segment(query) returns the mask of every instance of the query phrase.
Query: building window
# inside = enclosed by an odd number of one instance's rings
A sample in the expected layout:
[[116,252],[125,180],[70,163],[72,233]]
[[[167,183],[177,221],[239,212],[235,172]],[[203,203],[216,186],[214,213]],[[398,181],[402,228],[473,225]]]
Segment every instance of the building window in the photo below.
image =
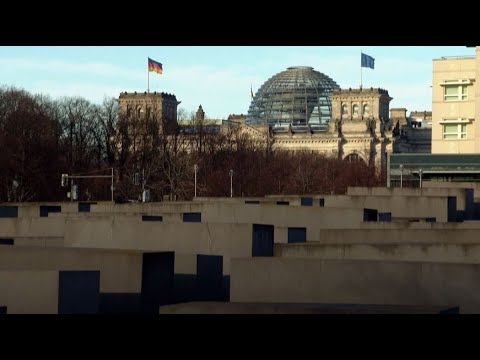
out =
[[456,85],[445,85],[444,88],[444,100],[447,101],[452,101],[467,100],[468,94],[468,90],[467,85],[458,85],[454,84]]
[[467,135],[467,124],[463,123],[454,123],[452,120],[452,123],[444,123],[443,126],[443,139],[447,140],[456,139],[466,139]]
[[347,104],[342,104],[342,115],[344,114],[348,114],[348,108]]
[[380,105],[381,109],[381,118],[384,120],[388,119],[388,109],[386,105],[384,104],[382,104]]
[[367,104],[366,103],[363,107],[363,112],[364,116],[368,116],[369,114],[369,105]]
[[352,153],[348,155],[344,158],[344,161],[348,162],[353,163],[357,162],[362,161],[362,160],[357,153]]
[[353,115],[358,115],[358,106],[359,105],[355,104],[353,106]]

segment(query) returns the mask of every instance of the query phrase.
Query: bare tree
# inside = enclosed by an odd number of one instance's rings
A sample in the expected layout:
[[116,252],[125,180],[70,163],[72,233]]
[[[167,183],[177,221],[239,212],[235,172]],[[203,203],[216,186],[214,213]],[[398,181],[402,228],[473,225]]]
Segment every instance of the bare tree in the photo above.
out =
[[115,131],[118,118],[118,104],[116,100],[117,99],[105,97],[102,106],[97,111],[98,130],[96,133],[97,150],[101,155],[101,160],[105,162],[109,167],[114,165],[115,159]]
[[56,143],[55,134],[55,124],[49,116],[48,112],[27,92],[12,88],[1,92],[0,97],[1,108],[0,129],[1,134],[0,138],[2,151],[0,155],[0,160],[2,171],[0,175],[0,181],[3,185],[3,192],[7,201],[24,201],[47,198],[56,193],[51,188],[51,182],[56,174],[56,168],[59,163],[59,150]]

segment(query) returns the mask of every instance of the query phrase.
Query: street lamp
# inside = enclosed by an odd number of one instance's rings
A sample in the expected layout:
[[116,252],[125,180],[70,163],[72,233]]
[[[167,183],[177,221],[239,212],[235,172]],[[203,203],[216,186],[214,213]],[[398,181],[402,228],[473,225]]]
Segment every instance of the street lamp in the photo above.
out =
[[16,203],[17,199],[17,189],[19,186],[19,185],[18,181],[14,179],[12,183],[12,187],[14,192],[14,200]]
[[420,188],[422,188],[422,176],[423,170],[421,169],[419,169],[420,184]]
[[195,163],[194,167],[195,181],[194,179],[195,183],[194,196],[196,199],[197,193],[197,177],[198,165],[196,164]]
[[404,167],[403,164],[401,164],[399,165],[400,171],[400,187],[403,188],[403,171]]
[[230,195],[231,199],[233,196],[233,169],[230,169],[229,174],[230,174],[231,186],[230,191],[231,189],[230,193],[231,197]]

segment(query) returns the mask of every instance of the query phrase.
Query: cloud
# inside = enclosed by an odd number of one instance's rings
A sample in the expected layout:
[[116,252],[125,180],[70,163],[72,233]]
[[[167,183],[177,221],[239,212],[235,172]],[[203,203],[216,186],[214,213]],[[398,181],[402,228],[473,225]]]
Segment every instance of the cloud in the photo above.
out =
[[38,81],[31,86],[27,90],[33,93],[41,93],[50,95],[53,98],[59,98],[64,96],[73,97],[82,97],[98,104],[102,103],[104,97],[118,97],[122,89],[118,87],[102,84],[84,83],[80,82],[64,84],[63,83],[46,81]]
[[183,102],[181,106],[189,111],[194,110],[201,104],[208,116],[216,118],[225,118],[232,113],[244,113],[248,110],[250,87],[252,85],[255,91],[265,80],[260,76],[247,72],[245,68],[241,66],[233,66],[222,69],[218,69],[211,66],[205,66],[198,65],[187,67],[172,67],[164,79],[160,78],[157,82],[170,92],[175,93],[178,99]]
[[106,77],[120,77],[130,80],[142,80],[145,76],[145,72],[138,69],[131,69],[107,63],[97,62],[69,62],[61,60],[47,60],[43,61],[21,58],[0,58],[0,68],[2,72],[6,72],[31,71],[36,72],[67,73],[85,75],[90,75]]

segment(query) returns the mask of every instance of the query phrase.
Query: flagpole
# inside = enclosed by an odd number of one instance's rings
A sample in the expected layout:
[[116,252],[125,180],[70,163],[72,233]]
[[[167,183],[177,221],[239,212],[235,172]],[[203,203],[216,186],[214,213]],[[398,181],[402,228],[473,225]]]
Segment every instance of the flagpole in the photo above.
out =
[[361,82],[360,87],[361,89],[363,84],[362,73],[362,51],[361,53],[361,67],[360,65],[361,71]]
[[148,78],[147,82],[148,80],[147,85],[147,93],[149,93],[149,74],[150,70],[149,72],[149,66],[147,61],[147,78]]

